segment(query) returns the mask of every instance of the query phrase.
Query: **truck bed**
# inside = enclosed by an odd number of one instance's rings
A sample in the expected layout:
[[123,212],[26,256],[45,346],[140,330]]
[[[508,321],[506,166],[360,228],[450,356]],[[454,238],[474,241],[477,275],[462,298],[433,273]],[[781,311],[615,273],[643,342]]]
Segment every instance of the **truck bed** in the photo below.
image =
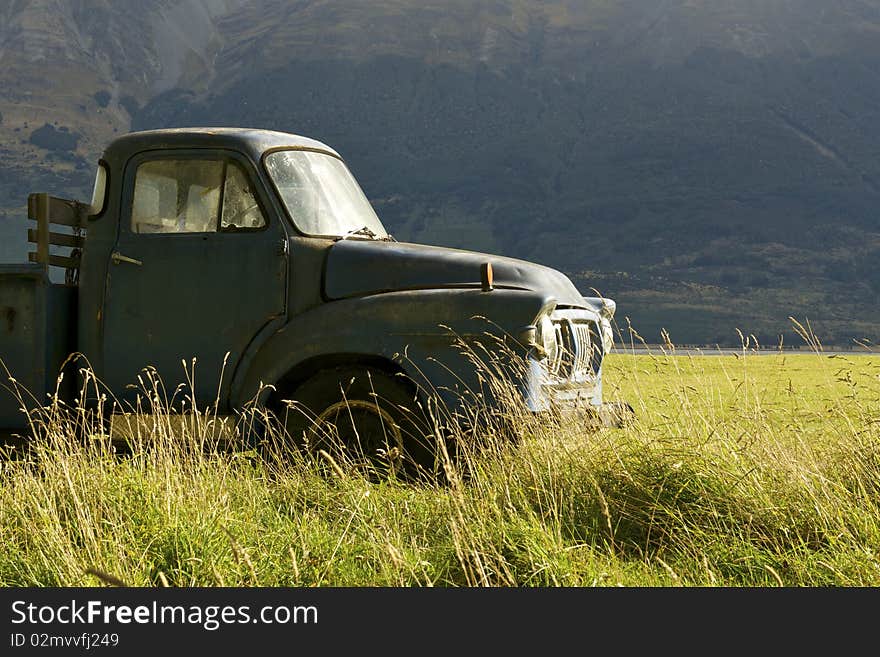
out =
[[14,386],[8,379],[13,376],[22,392],[28,408],[48,403],[47,394],[55,392],[59,369],[65,358],[76,349],[76,287],[53,283],[49,280],[46,266],[39,264],[0,264],[0,435],[20,432],[28,427],[27,418],[21,410],[21,403],[13,392]]

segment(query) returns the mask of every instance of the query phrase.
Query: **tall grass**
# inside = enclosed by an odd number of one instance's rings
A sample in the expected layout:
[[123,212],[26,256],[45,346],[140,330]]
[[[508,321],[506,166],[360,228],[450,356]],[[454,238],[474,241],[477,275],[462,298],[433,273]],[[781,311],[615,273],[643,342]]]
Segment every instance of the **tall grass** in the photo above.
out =
[[7,586],[96,585],[117,580],[130,585],[395,586],[764,586],[875,586],[880,584],[880,356],[828,357],[818,349],[811,355],[757,355],[746,343],[737,356],[677,356],[672,345],[647,355],[612,353],[605,363],[606,398],[624,399],[636,407],[637,421],[622,428],[587,429],[587,416],[558,414],[532,418],[512,409],[516,441],[489,423],[474,450],[464,434],[462,455],[443,464],[449,475],[444,482],[371,481],[343,467],[329,469],[295,452],[280,460],[214,448],[216,419],[203,411],[182,424],[169,415],[150,416],[131,428],[131,453],[115,453],[103,432],[69,424],[84,412],[52,403],[35,419],[37,436],[27,457],[4,462],[0,482],[0,583]]

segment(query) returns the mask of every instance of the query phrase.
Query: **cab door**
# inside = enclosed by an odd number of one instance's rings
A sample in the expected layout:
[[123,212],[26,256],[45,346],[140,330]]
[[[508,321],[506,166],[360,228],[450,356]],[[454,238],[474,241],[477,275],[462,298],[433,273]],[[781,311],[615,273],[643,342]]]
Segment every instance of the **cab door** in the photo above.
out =
[[129,403],[151,386],[140,373],[144,368],[155,367],[167,397],[179,400],[194,392],[201,407],[219,400],[221,412],[227,405],[229,386],[234,369],[254,337],[265,327],[285,314],[288,262],[286,228],[265,209],[271,207],[250,163],[235,153],[196,151],[154,151],[139,156],[126,167],[120,225],[110,264],[103,309],[103,380],[118,399]]

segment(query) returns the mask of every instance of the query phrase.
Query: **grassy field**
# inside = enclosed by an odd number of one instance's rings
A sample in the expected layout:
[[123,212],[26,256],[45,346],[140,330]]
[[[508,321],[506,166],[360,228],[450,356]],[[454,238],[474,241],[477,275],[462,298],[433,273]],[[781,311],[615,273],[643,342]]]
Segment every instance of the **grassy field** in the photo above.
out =
[[154,445],[123,459],[107,453],[99,442],[79,448],[53,427],[31,460],[4,463],[0,486],[0,584],[7,586],[102,585],[98,570],[131,585],[396,586],[673,586],[880,586],[880,356],[756,355],[745,351],[737,356],[611,355],[606,361],[606,399],[627,399],[638,413],[636,424],[622,429],[584,430],[578,418],[521,420],[518,445],[495,445],[466,457],[468,477],[453,475],[447,485],[375,483],[342,472],[325,476],[309,463],[271,464],[244,454],[204,454],[198,446],[200,431],[173,431],[159,422],[151,439]]

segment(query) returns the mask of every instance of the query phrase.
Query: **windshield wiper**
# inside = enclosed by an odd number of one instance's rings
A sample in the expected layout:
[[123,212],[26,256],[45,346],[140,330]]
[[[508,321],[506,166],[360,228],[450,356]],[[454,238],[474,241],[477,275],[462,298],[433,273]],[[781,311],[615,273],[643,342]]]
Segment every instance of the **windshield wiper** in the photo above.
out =
[[341,240],[356,236],[364,236],[374,240],[396,242],[398,241],[390,234],[387,234],[383,237],[381,237],[367,226],[365,226],[358,229],[347,232],[346,234],[338,238]]
[[365,236],[371,239],[375,239],[379,236],[367,226],[363,226],[363,227],[350,231],[344,235],[339,238],[343,240],[355,236]]

